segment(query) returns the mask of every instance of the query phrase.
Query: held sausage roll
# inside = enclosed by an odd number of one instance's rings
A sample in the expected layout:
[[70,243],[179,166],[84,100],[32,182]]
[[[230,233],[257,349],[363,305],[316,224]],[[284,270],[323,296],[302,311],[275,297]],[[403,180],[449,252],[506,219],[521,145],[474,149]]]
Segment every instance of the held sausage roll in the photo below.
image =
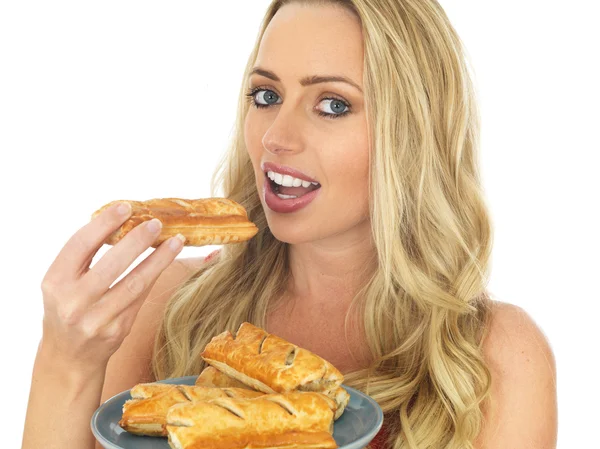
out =
[[167,239],[181,233],[186,239],[184,245],[189,246],[215,245],[241,242],[250,239],[258,232],[258,228],[248,219],[246,211],[241,205],[229,199],[223,198],[189,199],[173,198],[161,198],[144,201],[122,200],[115,200],[103,206],[92,214],[92,219],[112,205],[118,202],[129,202],[132,207],[132,212],[127,221],[106,240],[107,244],[114,245],[135,227],[145,221],[157,218],[162,222],[163,226],[160,234],[151,246],[155,248]]

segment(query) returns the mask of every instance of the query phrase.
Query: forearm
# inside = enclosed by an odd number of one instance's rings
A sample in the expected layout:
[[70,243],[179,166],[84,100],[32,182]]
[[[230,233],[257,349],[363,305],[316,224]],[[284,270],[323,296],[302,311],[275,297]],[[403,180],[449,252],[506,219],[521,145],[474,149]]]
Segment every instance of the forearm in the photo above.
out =
[[40,348],[35,360],[23,438],[22,449],[62,449],[67,447],[77,449],[95,449],[95,439],[90,428],[91,417],[99,405],[104,381],[105,369],[90,370],[87,372],[77,371],[61,362],[50,353]]

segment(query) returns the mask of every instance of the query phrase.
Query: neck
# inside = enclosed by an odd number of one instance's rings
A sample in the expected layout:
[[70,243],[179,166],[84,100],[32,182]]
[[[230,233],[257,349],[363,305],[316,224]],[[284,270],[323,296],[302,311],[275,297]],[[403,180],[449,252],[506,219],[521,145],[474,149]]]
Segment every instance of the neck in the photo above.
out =
[[291,275],[287,290],[290,295],[297,298],[302,298],[302,302],[346,302],[351,300],[374,270],[376,261],[374,244],[371,237],[370,225],[367,220],[360,228],[344,234],[317,241],[290,245],[289,256]]

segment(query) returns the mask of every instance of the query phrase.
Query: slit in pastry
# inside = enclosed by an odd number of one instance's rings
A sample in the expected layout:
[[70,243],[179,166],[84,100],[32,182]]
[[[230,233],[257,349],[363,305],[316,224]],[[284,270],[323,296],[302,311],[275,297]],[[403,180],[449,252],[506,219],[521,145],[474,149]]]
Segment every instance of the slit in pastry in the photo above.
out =
[[267,334],[265,335],[264,335],[259,345],[258,352],[259,356],[262,353],[263,345],[268,336],[268,334]]
[[225,399],[216,399],[209,402],[213,404],[220,407],[228,411],[237,417],[241,419],[245,419],[244,414],[243,416],[243,411],[236,407],[235,404],[224,398]]
[[288,413],[292,416],[296,415],[295,411],[293,408],[292,404],[284,400],[283,400],[281,396],[271,396],[267,395],[263,398],[275,403],[281,407]]
[[296,347],[294,347],[287,356],[285,361],[285,365],[290,366],[294,363],[296,356]]
[[189,401],[193,401],[194,400],[190,395],[188,390],[184,388],[181,388],[181,386],[176,386],[179,388],[177,388]]
[[235,395],[231,390],[224,388],[221,390],[230,398],[236,397],[235,396]]

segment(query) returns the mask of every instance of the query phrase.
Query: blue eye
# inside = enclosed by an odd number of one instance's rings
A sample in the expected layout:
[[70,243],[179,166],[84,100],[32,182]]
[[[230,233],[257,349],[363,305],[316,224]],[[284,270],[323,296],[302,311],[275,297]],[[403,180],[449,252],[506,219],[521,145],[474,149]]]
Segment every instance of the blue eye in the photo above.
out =
[[[277,102],[279,96],[271,90],[264,88],[258,87],[253,89],[250,89],[246,95],[250,103],[257,108],[267,108],[274,104],[281,104]],[[329,101],[329,106],[334,113],[329,113],[318,111],[318,114],[323,117],[333,119],[339,118],[350,113],[350,105],[341,99],[328,97],[321,100],[320,102]],[[257,101],[259,97],[264,103]],[[347,110],[342,110],[347,107]],[[265,94],[258,94],[263,92]]]
[[322,100],[323,103],[323,101],[327,101],[331,102],[329,104],[330,108],[334,111],[335,115],[342,115],[346,113],[347,111],[342,110],[346,107],[346,108],[349,108],[347,104],[344,102],[338,99],[332,98],[327,98]]
[[[257,97],[259,98],[262,96],[263,101],[266,101],[267,104],[259,103],[254,103],[258,107],[265,107],[276,102],[278,97],[276,93],[270,90],[264,89],[255,89],[250,95],[255,101]],[[260,92],[264,92],[264,94],[256,95]]]

